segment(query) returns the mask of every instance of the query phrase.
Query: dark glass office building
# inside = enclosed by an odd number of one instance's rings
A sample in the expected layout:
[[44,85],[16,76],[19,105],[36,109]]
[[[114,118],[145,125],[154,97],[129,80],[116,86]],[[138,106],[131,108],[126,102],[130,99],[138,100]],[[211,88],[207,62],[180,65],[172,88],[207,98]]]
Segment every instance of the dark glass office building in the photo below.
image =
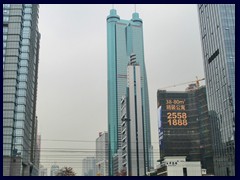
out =
[[35,162],[39,162],[36,154],[37,148],[37,126],[36,109],[37,87],[38,71],[40,34],[38,31],[38,4],[3,4],[3,176],[22,176],[37,175],[38,166]]
[[214,167],[215,175],[228,176],[235,176],[235,4],[199,4],[198,7],[202,45],[207,92],[208,106],[210,113],[211,121],[213,125],[212,134],[213,132]]
[[211,125],[209,120],[208,113],[206,94],[206,88],[204,87],[197,88],[199,89],[188,91],[174,91],[158,90],[157,95],[158,106],[159,134],[160,156],[160,162],[166,156],[186,156],[188,161],[201,161],[202,168],[207,169],[207,174],[214,174],[213,170],[212,157],[212,144]]

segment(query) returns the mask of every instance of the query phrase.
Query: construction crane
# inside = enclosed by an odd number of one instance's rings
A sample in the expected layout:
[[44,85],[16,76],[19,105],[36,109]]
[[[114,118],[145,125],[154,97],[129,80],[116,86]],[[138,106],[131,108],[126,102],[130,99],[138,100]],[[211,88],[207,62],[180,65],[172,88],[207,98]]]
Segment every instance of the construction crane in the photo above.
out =
[[200,81],[202,81],[206,79],[204,78],[198,79],[198,78],[196,75],[196,80],[195,81],[191,81],[177,84],[171,85],[165,87],[159,88],[162,90],[174,87],[181,86],[181,85],[195,83],[196,85],[197,90],[200,86]]

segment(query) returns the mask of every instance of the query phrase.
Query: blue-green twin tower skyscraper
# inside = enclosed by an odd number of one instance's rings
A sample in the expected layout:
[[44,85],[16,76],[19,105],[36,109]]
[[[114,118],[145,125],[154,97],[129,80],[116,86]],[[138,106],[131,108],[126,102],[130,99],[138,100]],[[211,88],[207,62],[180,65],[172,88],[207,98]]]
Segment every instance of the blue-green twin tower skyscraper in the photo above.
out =
[[144,58],[143,28],[143,24],[140,18],[138,13],[132,13],[132,20],[122,20],[117,14],[116,9],[111,9],[110,14],[107,18],[107,32],[108,66],[108,120],[109,142],[109,175],[111,176],[115,175],[114,169],[114,165],[113,156],[115,156],[118,150],[121,146],[121,107],[120,103],[121,101],[121,97],[126,94],[127,80],[127,66],[129,62],[130,56],[132,53],[136,54],[136,62],[140,65],[142,74],[141,81],[143,101],[142,103],[144,128],[143,130],[144,134],[144,141],[145,165],[147,172],[152,166],[152,153],[150,125],[149,102],[147,80]]

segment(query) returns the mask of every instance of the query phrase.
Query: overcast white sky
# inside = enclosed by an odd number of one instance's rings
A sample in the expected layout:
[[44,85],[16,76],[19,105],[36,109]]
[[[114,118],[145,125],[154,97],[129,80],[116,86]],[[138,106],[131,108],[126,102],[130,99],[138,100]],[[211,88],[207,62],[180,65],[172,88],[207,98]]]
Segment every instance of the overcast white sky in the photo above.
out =
[[[37,112],[39,124],[39,131],[42,137],[42,149],[41,158],[42,164],[50,170],[50,166],[55,162],[62,168],[64,165],[73,167],[76,172],[81,175],[81,162],[82,158],[93,155],[95,150],[95,141],[100,131],[107,131],[107,39],[106,35],[107,31],[106,19],[112,6],[111,4],[105,4],[53,5],[48,4],[46,5],[40,5],[39,16],[39,30],[41,34],[38,89]],[[148,82],[151,125],[152,143],[154,147],[154,160],[156,161],[159,157],[157,118],[157,89],[170,85],[192,81],[197,78],[203,78],[204,74],[197,7],[195,4],[191,5],[139,4],[137,9],[143,22],[145,60]],[[130,20],[134,11],[134,4],[122,5],[116,5],[115,3],[114,7],[121,19]],[[166,90],[185,90],[187,85],[174,87]],[[52,140],[77,140],[77,142],[69,141],[49,141]],[[70,148],[79,152],[68,152]],[[201,81],[200,84],[205,83]]]

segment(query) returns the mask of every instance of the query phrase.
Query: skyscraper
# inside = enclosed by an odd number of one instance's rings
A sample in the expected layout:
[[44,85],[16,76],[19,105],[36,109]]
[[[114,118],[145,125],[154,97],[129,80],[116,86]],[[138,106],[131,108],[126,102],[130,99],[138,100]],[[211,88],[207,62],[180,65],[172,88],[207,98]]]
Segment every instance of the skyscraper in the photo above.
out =
[[96,162],[96,158],[94,157],[87,157],[83,159],[82,164],[82,175],[85,176],[96,176],[97,174]]
[[46,168],[42,165],[40,165],[39,168],[39,172],[38,176],[47,176],[48,175],[47,168]]
[[22,175],[27,176],[32,174],[35,155],[34,148],[36,144],[37,131],[36,116],[36,107],[37,89],[38,73],[39,51],[40,34],[38,31],[38,12],[39,4],[3,4],[3,176],[16,175]]
[[214,167],[215,174],[224,176],[235,175],[235,4],[199,4],[198,8],[202,43],[202,47],[206,82],[207,92],[208,106],[210,113],[211,121],[214,125],[213,131]]
[[188,91],[174,91],[158,90],[157,95],[158,108],[159,128],[160,161],[164,160],[165,156],[186,156],[188,161],[201,161],[202,167],[203,169],[207,169],[207,174],[214,174],[213,167],[213,154],[212,145],[211,123],[209,119],[206,94],[206,87],[202,86],[202,87],[195,89],[190,88],[192,87],[187,88]]
[[50,176],[57,176],[57,175],[60,170],[59,166],[55,164],[54,163],[51,167],[50,174]]
[[[140,66],[136,62],[136,57],[134,53],[130,57],[130,61],[127,67],[127,86],[126,99],[126,103],[124,103],[124,99],[122,99],[121,104],[121,117],[122,121],[127,121],[126,125],[122,124],[123,129],[122,130],[122,141],[123,163],[126,159],[127,162],[126,167],[127,175],[132,176],[144,176],[146,173],[146,165],[144,149],[143,117],[142,106],[142,96],[141,79],[141,75]],[[126,113],[125,110],[123,110],[126,109]]]
[[142,21],[139,17],[139,15],[137,12],[133,13],[131,20],[121,20],[117,13],[115,9],[111,9],[110,14],[107,18],[107,38],[108,60],[108,122],[109,144],[109,175],[113,175],[113,157],[117,152],[120,147],[121,137],[121,97],[125,95],[127,82],[127,65],[129,61],[129,58],[132,53],[136,54],[137,59],[137,63],[140,65],[142,74],[141,83],[142,89],[143,101],[144,141],[145,146],[144,146],[146,161],[146,166],[148,171],[152,165],[149,150],[151,149],[150,121],[149,108],[149,103],[147,82],[147,78],[144,59],[144,53],[143,32]]
[[99,133],[99,137],[96,140],[96,163],[97,175],[102,176],[108,176],[108,132]]

